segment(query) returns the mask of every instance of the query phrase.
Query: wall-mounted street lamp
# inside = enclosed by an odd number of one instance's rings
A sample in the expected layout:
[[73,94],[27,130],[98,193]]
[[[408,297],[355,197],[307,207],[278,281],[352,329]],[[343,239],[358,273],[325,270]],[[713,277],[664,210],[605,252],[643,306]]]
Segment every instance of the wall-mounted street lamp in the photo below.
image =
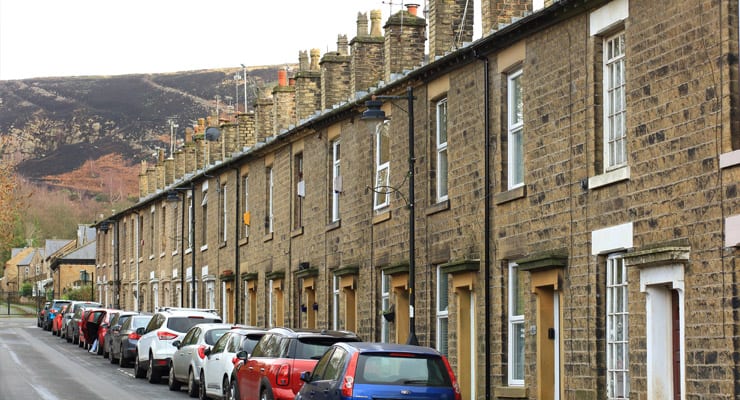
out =
[[409,332],[407,344],[418,345],[418,341],[415,331],[415,223],[414,166],[415,162],[414,147],[414,121],[413,100],[414,102],[413,88],[409,85],[405,96],[393,96],[387,95],[375,96],[370,100],[365,103],[367,110],[363,112],[361,119],[368,121],[383,121],[387,119],[385,113],[381,108],[383,103],[382,100],[397,100],[406,99],[408,104],[407,106],[408,122],[408,181],[409,185],[408,190],[407,205],[409,209],[409,218],[408,222],[409,236],[409,262],[408,266],[409,308]]

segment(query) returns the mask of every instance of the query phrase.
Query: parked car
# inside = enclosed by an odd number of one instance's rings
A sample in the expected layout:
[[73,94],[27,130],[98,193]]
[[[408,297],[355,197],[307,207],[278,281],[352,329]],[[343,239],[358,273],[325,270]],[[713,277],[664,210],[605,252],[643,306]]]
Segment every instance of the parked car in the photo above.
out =
[[61,307],[54,317],[52,321],[52,326],[51,330],[53,336],[61,336],[61,331],[62,319],[65,312],[68,306],[69,305],[65,304],[61,306]]
[[80,346],[87,350],[91,348],[97,338],[97,333],[99,326],[98,320],[106,313],[106,309],[98,308],[87,308],[83,314],[83,319],[80,326]]
[[219,323],[223,321],[213,310],[199,309],[173,308],[164,308],[154,314],[146,328],[139,328],[136,332],[142,335],[137,344],[137,352],[134,362],[134,374],[136,378],[146,378],[151,383],[158,383],[162,375],[167,375],[172,356],[176,348],[171,344],[177,340],[182,340],[186,332],[195,325],[202,323]]
[[97,336],[92,340],[97,340],[97,344],[96,355],[104,355],[104,340],[107,333],[110,322],[112,317],[116,314],[120,312],[120,310],[114,309],[104,309],[104,313],[99,316],[97,322]]
[[188,330],[183,339],[174,341],[172,344],[176,349],[172,356],[170,363],[168,385],[170,390],[179,390],[182,383],[187,383],[188,394],[192,397],[197,397],[199,389],[202,363],[205,356],[205,352],[219,340],[225,333],[231,329],[231,325],[222,323],[203,323],[194,326]]
[[119,330],[113,330],[109,357],[112,364],[118,362],[121,367],[126,367],[136,358],[137,345],[140,335],[136,330],[146,327],[152,318],[152,315],[138,315],[132,316],[123,322]]
[[39,310],[37,317],[37,326],[39,327],[43,327],[44,319],[47,312],[51,305],[51,302],[46,301],[48,302],[45,302],[43,307]]
[[235,356],[241,351],[243,356],[248,357],[258,342],[266,333],[265,329],[248,327],[238,327],[232,329],[222,336],[211,349],[205,349],[205,356],[201,370],[199,398],[203,399],[209,397],[229,399],[232,393],[231,386],[234,379],[232,375],[235,364],[240,360]]
[[50,331],[52,327],[52,321],[63,305],[69,304],[71,302],[68,300],[57,299],[52,301],[52,303],[50,307],[45,314],[43,326],[44,330]]
[[104,358],[110,358],[111,344],[113,337],[113,335],[116,330],[120,330],[122,324],[129,318],[134,315],[138,314],[137,312],[129,311],[119,311],[112,313],[111,318],[106,327],[106,332],[102,341],[103,355]]
[[293,400],[304,382],[300,380],[300,374],[305,371],[311,371],[317,362],[329,347],[338,342],[359,342],[360,340],[354,333],[342,331],[296,330],[285,328],[272,328],[260,340],[249,358],[242,354],[238,358],[244,362],[238,368],[236,380],[236,393],[241,400]]
[[81,324],[82,314],[86,308],[101,308],[102,304],[96,302],[86,301],[72,301],[67,310],[67,314],[72,314],[66,324],[64,334],[66,340],[74,344],[78,344],[80,335],[79,329]]
[[318,362],[312,372],[302,372],[301,379],[305,383],[294,400],[337,400],[402,398],[406,400],[461,400],[461,393],[454,374],[447,359],[434,349],[418,346],[381,343],[337,343],[326,352]]

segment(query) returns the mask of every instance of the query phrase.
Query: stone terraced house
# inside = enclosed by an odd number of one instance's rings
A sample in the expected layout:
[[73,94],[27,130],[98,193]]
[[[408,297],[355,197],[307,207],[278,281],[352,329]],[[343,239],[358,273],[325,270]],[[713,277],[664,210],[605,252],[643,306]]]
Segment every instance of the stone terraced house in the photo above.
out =
[[[447,354],[457,375],[464,399],[724,399],[740,397],[740,298],[737,291],[740,238],[740,141],[738,69],[739,9],[737,0],[617,0],[505,1],[429,0],[423,13],[413,5],[383,19],[379,11],[358,14],[355,37],[338,36],[336,52],[299,51],[299,71],[279,73],[278,84],[255,99],[252,110],[226,122],[217,116],[201,119],[180,150],[141,167],[140,202],[97,223],[96,280],[100,301],[143,312],[168,305],[217,309],[227,321],[253,325],[355,330],[366,341],[405,342],[411,339]],[[389,118],[379,122],[366,119],[370,110]],[[483,36],[474,38],[472,27],[480,22]]]

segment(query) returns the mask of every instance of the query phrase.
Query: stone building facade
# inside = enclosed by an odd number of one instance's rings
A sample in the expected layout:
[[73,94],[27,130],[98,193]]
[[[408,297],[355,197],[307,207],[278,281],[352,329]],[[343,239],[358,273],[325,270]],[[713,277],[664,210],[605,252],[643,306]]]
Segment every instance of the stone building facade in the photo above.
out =
[[[255,103],[255,112],[242,115],[235,130],[213,122],[199,126],[171,164],[162,159],[142,169],[140,203],[99,222],[113,226],[99,238],[96,273],[109,278],[123,308],[150,311],[157,307],[185,305],[218,309],[227,321],[258,325],[351,330],[370,341],[406,342],[413,334],[421,345],[435,347],[448,356],[456,372],[464,399],[737,398],[738,372],[737,256],[740,243],[740,128],[738,121],[738,1],[686,0],[663,3],[622,0],[484,1],[481,8],[484,37],[462,45],[447,35],[473,36],[444,21],[467,21],[468,1],[430,1],[435,16],[427,22],[411,9],[387,17],[383,42],[376,24],[368,35],[365,15],[358,15],[358,37],[350,41],[351,56],[337,51],[348,76],[333,84],[354,89],[346,101],[296,122],[295,109],[303,118],[320,97],[305,94],[305,88],[328,89],[329,57],[299,79],[322,77],[320,84],[281,85]],[[374,94],[389,121],[374,124],[360,119]],[[246,140],[233,152],[218,152],[223,143],[209,141],[208,129],[220,130],[220,141],[234,142],[229,135],[239,132]],[[185,165],[172,183],[157,177],[168,165]],[[434,40],[434,60],[425,63],[423,49],[427,35]],[[415,211],[413,264],[410,260],[410,206]],[[364,88],[356,86],[373,76],[384,78]],[[415,176],[413,204],[405,185]],[[356,48],[373,59],[357,60]],[[384,66],[375,75],[366,66]],[[415,156],[410,161],[409,132]]]

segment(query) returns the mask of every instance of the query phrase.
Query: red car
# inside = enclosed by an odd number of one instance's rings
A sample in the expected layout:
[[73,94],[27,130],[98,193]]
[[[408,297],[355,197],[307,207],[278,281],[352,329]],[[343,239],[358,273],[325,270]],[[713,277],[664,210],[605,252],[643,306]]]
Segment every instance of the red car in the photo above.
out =
[[236,372],[236,390],[240,395],[240,399],[234,400],[258,400],[262,399],[285,400],[293,400],[304,383],[300,378],[301,374],[306,371],[312,371],[315,365],[322,356],[335,342],[357,342],[361,340],[353,333],[349,332],[278,328],[272,328],[258,342],[249,358],[243,356]]
[[103,314],[101,314],[97,321],[98,328],[97,331],[97,338],[98,342],[97,353],[99,355],[104,355],[104,342],[107,331],[110,326],[110,322],[116,313],[120,313],[122,311],[115,309],[105,309]]
[[83,313],[83,317],[80,322],[80,346],[86,349],[90,349],[97,337],[98,325],[98,320],[107,310],[100,308],[88,308]]
[[52,321],[52,325],[51,330],[53,335],[57,336],[61,336],[61,332],[62,320],[64,313],[65,313],[68,306],[67,305],[63,305],[60,309],[55,315]]

